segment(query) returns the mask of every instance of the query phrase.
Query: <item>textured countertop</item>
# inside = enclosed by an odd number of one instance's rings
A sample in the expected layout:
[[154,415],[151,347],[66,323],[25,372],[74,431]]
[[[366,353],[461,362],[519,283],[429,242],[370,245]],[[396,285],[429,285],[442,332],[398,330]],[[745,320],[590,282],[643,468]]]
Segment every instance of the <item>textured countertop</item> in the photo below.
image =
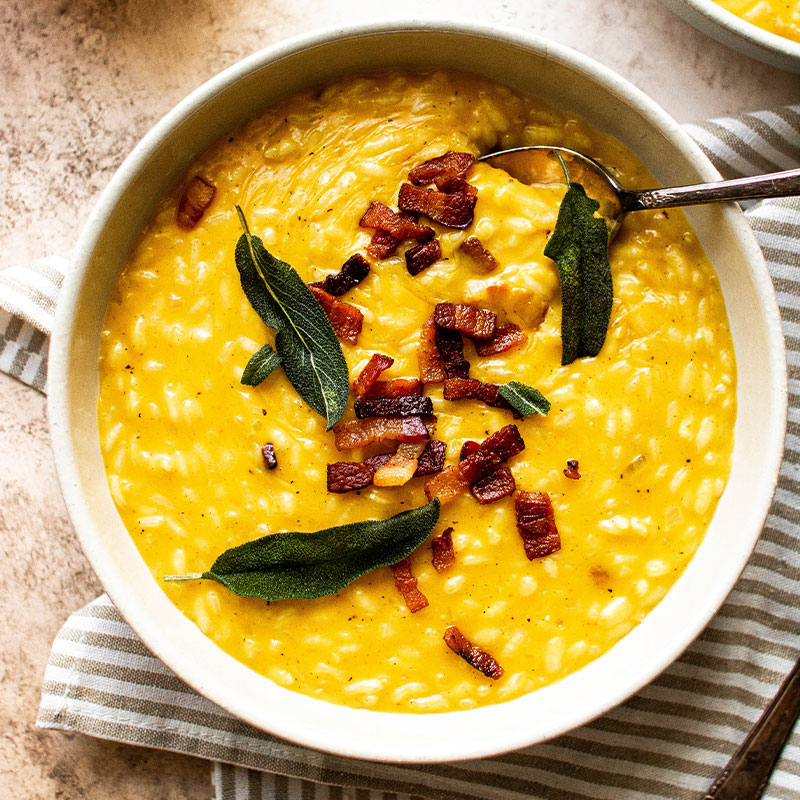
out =
[[[179,0],[0,0],[0,169],[3,212],[0,216],[0,268],[71,248],[96,198],[126,154],[149,128],[182,97],[212,75],[259,48],[313,28],[360,20],[428,14],[433,6],[440,17],[484,21],[529,30],[580,50],[629,78],[681,122],[799,101],[800,78],[739,56],[696,32],[653,0],[495,0],[406,0],[400,5],[371,0],[256,0],[190,2]],[[34,728],[41,680],[51,641],[67,615],[102,591],[75,539],[60,496],[49,445],[44,396],[0,374],[0,547],[0,795],[12,799],[123,800],[211,797],[207,762]]]

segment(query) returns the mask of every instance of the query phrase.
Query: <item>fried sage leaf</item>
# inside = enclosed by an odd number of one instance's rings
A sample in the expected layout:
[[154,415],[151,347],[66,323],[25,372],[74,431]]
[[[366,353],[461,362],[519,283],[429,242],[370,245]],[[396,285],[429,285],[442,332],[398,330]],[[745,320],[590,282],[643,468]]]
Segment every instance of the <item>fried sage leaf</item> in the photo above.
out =
[[236,206],[244,232],[236,244],[235,259],[243,290],[249,301],[264,323],[276,330],[275,347],[285,374],[303,400],[315,411],[326,418],[328,430],[340,419],[347,403],[349,391],[349,376],[346,362],[336,335],[326,315],[299,275],[290,265],[271,255],[258,237],[251,235],[242,210]]
[[596,356],[603,346],[609,323],[613,297],[613,287],[608,255],[608,231],[605,220],[595,215],[600,203],[587,196],[582,184],[569,182],[568,189],[562,201],[555,228],[544,250],[544,254],[556,262],[562,291],[562,366],[584,356]]
[[252,386],[257,386],[267,378],[281,362],[280,358],[269,344],[266,344],[250,358],[245,368],[241,377],[241,384]]
[[546,415],[549,411],[552,404],[536,389],[517,381],[512,381],[498,388],[498,394],[509,403],[515,411],[524,416],[536,413],[537,414]]
[[227,550],[221,554],[207,572],[185,575],[164,575],[164,581],[207,579],[215,580],[239,595],[274,600],[294,598],[317,598],[335,593],[362,575],[377,568],[394,564],[406,557],[429,537],[439,519],[440,505],[436,498],[427,505],[397,514],[385,520],[369,520],[333,527],[312,533],[292,532],[275,533]]

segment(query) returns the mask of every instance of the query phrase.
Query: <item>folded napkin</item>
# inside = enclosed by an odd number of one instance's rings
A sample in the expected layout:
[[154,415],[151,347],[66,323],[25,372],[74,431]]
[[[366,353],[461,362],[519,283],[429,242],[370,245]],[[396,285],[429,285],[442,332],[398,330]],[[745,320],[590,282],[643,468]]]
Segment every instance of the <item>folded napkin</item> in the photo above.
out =
[[[450,764],[408,765],[371,763],[325,754],[285,742],[244,724],[193,691],[152,656],[104,595],[71,616],[59,633],[46,670],[38,726],[82,732],[107,739],[190,754],[212,760],[216,800],[307,800],[409,800],[422,797],[444,800],[518,800],[536,798],[567,800],[641,800],[645,798],[699,798],[729,759],[800,654],[800,475],[800,199],[764,201],[750,208],[747,214],[766,256],[776,286],[788,348],[790,400],[789,429],[776,497],[757,548],[733,592],[703,634],[671,668],[629,701],[595,721],[556,740],[497,757]],[[44,392],[45,388],[47,337],[66,260],[50,258],[0,274],[0,368]],[[687,127],[688,131],[727,176],[750,174],[800,165],[800,105]],[[796,729],[764,794],[771,800],[800,800],[800,732]]]

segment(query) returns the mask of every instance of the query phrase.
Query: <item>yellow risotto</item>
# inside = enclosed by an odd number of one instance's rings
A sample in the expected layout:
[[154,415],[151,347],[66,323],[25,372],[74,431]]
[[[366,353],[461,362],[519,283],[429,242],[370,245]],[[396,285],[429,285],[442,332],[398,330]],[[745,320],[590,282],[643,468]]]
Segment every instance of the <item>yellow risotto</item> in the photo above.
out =
[[[285,99],[213,146],[190,170],[217,186],[215,199],[197,226],[188,232],[176,224],[176,208],[186,182],[163,198],[114,288],[104,325],[100,354],[99,431],[111,495],[144,560],[174,604],[223,650],[281,686],[331,702],[384,711],[427,712],[467,709],[514,698],[558,680],[606,652],[662,599],[699,546],[729,475],[735,414],[735,360],[719,283],[682,212],[642,212],[628,216],[609,249],[615,294],[607,339],[600,355],[561,366],[561,301],[556,265],[542,254],[565,191],[564,184],[526,186],[484,163],[473,166],[467,179],[479,191],[473,224],[463,231],[432,224],[443,249],[441,259],[414,278],[407,271],[402,251],[373,263],[369,276],[342,299],[364,312],[358,345],[342,344],[352,380],[376,351],[395,358],[384,378],[417,376],[420,330],[440,300],[486,307],[528,333],[524,346],[481,359],[466,339],[472,377],[497,384],[517,380],[538,388],[553,405],[548,415],[513,420],[510,412],[471,400],[444,401],[440,383],[425,386],[438,420],[434,436],[447,443],[447,464],[456,464],[462,444],[516,422],[527,448],[508,462],[519,490],[550,493],[562,544],[559,553],[528,561],[516,525],[513,497],[480,506],[468,492],[443,507],[434,535],[452,525],[455,565],[441,575],[432,568],[430,543],[422,544],[409,559],[429,606],[410,614],[388,567],[378,568],[331,597],[271,602],[240,597],[212,580],[163,584],[164,574],[202,572],[225,549],[277,531],[316,531],[335,524],[385,517],[426,503],[423,477],[398,487],[331,495],[326,489],[326,463],[362,459],[382,448],[339,454],[324,419],[308,408],[279,369],[255,389],[239,383],[247,361],[272,335],[243,296],[233,250],[241,231],[234,207],[242,206],[254,234],[309,282],[334,272],[355,252],[364,253],[373,232],[358,226],[366,207],[375,199],[396,208],[398,189],[412,167],[450,150],[475,153],[528,144],[558,144],[586,152],[610,167],[630,186],[653,185],[643,165],[618,142],[573,115],[474,76],[439,72],[354,77]],[[491,681],[447,648],[442,635],[450,624],[501,662],[505,675]],[[456,248],[476,235],[498,263],[487,273]],[[267,471],[259,448],[273,442],[279,467]],[[567,459],[579,461],[580,480],[564,476]],[[353,420],[352,396],[342,421]]]
[[769,32],[800,43],[800,2],[784,0],[714,0],[722,7],[748,22]]

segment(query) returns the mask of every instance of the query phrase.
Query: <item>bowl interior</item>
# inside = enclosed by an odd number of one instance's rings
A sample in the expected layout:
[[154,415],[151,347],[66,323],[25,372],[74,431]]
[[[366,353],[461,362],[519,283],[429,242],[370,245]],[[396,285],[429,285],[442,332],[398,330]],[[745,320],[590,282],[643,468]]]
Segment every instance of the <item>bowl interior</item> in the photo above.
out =
[[736,580],[758,536],[774,488],[782,447],[786,402],[783,346],[774,294],[758,247],[738,208],[698,207],[689,216],[718,274],[727,305],[738,362],[738,402],[733,471],[705,541],[679,581],[649,617],[605,655],[559,683],[507,703],[474,710],[426,716],[423,726],[416,717],[354,710],[317,701],[278,687],[223,653],[172,605],[150,574],[120,520],[108,490],[100,453],[97,420],[99,334],[111,288],[154,204],[201,152],[226,132],[285,94],[349,73],[395,68],[448,68],[474,72],[582,114],[591,124],[616,136],[640,156],[663,185],[718,178],[708,161],[671,119],[626,82],[582,56],[526,34],[462,25],[418,23],[374,25],[312,34],[254,55],[201,87],[162,120],[130,156],[103,195],[78,245],[76,270],[64,286],[51,353],[50,413],[57,464],[68,508],[85,550],[114,603],[150,649],[191,686],[244,720],[284,738],[343,755],[392,761],[437,761],[490,755],[547,739],[595,717],[635,692],[678,656],[709,620]]

